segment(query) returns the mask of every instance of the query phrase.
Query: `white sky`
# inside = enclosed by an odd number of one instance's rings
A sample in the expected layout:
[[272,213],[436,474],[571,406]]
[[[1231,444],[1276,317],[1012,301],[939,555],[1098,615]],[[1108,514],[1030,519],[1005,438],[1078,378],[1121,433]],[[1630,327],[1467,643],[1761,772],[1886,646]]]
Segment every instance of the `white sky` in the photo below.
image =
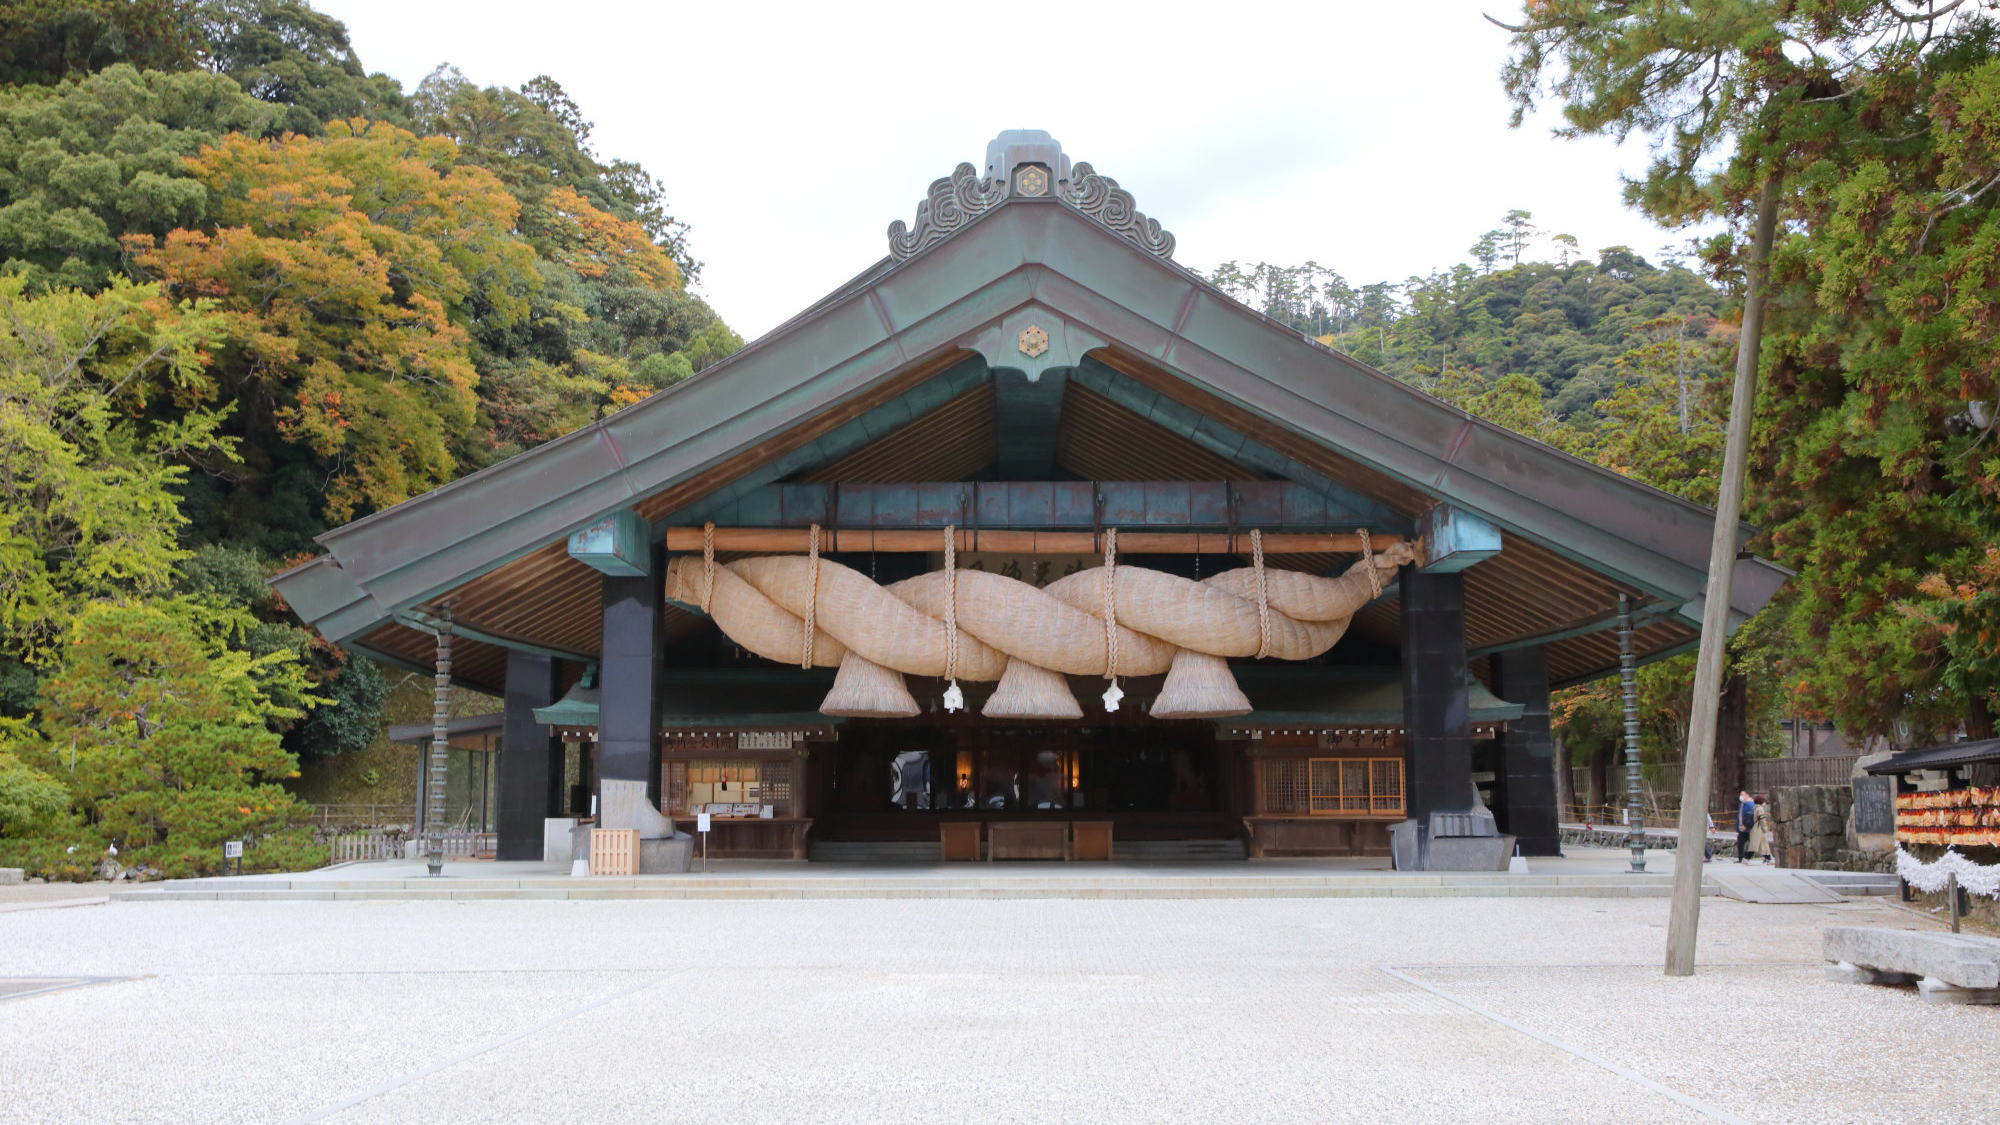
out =
[[1644,169],[1644,144],[1554,140],[1545,120],[1513,131],[1498,77],[1508,37],[1479,14],[1515,15],[1519,0],[1420,0],[1416,3],[1148,4],[977,6],[925,3],[774,4],[515,0],[313,0],[346,24],[362,63],[413,86],[438,63],[452,62],[477,84],[517,86],[542,72],[557,78],[593,122],[600,156],[638,160],[665,184],[672,213],[691,224],[694,255],[706,264],[698,289],[747,340],[767,331],[884,255],[889,222],[910,219],[928,184],[962,160],[983,166],[984,144],[1002,128],[1041,128],[1134,194],[1140,209],[1178,236],[1177,260],[1201,271],[1227,259],[1295,263],[1314,258],[1358,284],[1402,278],[1456,262],[1510,207],[1528,209],[1545,231],[1574,233],[1585,250],[1622,243],[1657,261],[1660,246],[1685,242],[1622,207],[1618,173]]

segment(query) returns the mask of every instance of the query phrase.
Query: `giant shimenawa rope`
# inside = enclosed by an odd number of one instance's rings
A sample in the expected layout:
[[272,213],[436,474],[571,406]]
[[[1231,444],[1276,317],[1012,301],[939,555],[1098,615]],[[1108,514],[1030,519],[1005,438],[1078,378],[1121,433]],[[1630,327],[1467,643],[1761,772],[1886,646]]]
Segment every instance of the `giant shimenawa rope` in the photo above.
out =
[[1165,719],[1246,714],[1251,708],[1227,667],[1228,658],[1310,659],[1327,651],[1344,633],[1355,613],[1380,593],[1384,577],[1415,556],[1410,544],[1399,543],[1366,555],[1335,578],[1254,566],[1226,571],[1199,582],[1143,567],[1115,565],[1115,585],[1106,586],[1106,567],[1081,570],[1042,587],[980,570],[937,571],[883,586],[850,568],[820,556],[760,556],[718,565],[695,555],[676,557],[667,568],[666,596],[691,606],[705,606],[720,629],[741,647],[775,662],[838,667],[836,681],[820,710],[833,715],[905,716],[920,710],[901,679],[904,674],[999,683],[981,713],[1016,718],[1078,718],[1082,712],[1063,677],[1168,676],[1150,712]]

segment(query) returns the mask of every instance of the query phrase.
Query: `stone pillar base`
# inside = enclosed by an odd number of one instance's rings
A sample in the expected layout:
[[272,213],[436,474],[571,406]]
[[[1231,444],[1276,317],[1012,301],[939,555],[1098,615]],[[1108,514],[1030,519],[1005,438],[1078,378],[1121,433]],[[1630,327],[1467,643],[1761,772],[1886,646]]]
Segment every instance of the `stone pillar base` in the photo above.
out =
[[694,847],[693,837],[685,832],[669,838],[642,839],[640,843],[640,874],[684,874],[690,870]]
[[1429,841],[1425,871],[1507,871],[1517,837],[1510,835],[1476,837],[1437,837]]

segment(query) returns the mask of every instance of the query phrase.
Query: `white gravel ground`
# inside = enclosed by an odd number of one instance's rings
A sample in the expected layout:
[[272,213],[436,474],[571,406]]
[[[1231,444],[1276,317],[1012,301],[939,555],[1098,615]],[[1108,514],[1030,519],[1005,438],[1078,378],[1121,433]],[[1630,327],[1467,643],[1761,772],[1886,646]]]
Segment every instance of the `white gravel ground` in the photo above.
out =
[[1584,899],[1080,900],[933,900],[122,904],[0,914],[0,977],[133,977],[0,1002],[0,1122],[753,1120],[757,1121],[1547,1121],[2000,1121],[2000,1010],[1926,1006],[1912,992],[1823,981],[1818,933],[1822,924],[1926,925],[1883,902],[1774,907],[1706,900],[1702,972],[1673,982],[1659,975],[1665,901]]

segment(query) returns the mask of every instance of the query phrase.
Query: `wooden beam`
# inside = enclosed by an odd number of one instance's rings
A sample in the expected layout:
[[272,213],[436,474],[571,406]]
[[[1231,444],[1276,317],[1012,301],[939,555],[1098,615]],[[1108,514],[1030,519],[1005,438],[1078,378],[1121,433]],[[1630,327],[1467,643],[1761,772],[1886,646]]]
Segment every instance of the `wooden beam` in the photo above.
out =
[[[1003,530],[959,529],[956,534],[956,550],[1033,554],[1096,554],[1104,548],[1100,532],[1050,532]],[[1117,542],[1121,552],[1144,554],[1250,554],[1253,548],[1248,533],[1120,531]],[[873,552],[907,553],[943,551],[943,531],[926,530],[821,529],[820,548],[823,552]],[[803,553],[809,549],[808,529],[774,528],[716,528],[713,543],[717,551]],[[1360,553],[1361,537],[1353,533],[1268,533],[1261,538],[1265,554],[1310,553]],[[665,546],[668,551],[697,552],[704,548],[704,530],[698,527],[667,528]],[[1404,541],[1402,535],[1371,535],[1372,548],[1379,551]]]

